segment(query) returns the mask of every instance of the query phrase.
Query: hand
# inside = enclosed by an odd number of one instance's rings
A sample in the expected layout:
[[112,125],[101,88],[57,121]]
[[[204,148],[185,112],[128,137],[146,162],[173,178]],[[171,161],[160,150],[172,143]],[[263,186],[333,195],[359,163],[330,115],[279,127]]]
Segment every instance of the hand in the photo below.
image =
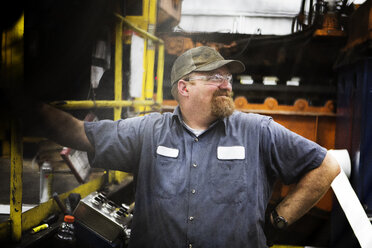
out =
[[273,246],[276,241],[277,241],[278,231],[274,226],[272,221],[271,211],[272,213],[272,208],[269,207],[266,212],[265,216],[265,220],[264,231],[266,238],[266,243],[269,247]]

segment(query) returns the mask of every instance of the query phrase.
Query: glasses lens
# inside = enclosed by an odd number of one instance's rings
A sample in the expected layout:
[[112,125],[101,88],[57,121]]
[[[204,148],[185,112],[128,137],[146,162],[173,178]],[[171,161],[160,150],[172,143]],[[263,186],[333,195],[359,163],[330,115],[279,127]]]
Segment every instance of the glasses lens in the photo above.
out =
[[209,80],[213,82],[221,84],[226,81],[229,83],[231,83],[232,77],[232,75],[224,75],[216,74],[212,76],[211,75]]
[[220,85],[225,82],[232,83],[232,76],[231,74],[227,75],[215,74],[216,75],[206,76],[199,76],[191,77],[187,79],[184,80],[186,81],[201,80],[209,82],[211,82],[214,84]]

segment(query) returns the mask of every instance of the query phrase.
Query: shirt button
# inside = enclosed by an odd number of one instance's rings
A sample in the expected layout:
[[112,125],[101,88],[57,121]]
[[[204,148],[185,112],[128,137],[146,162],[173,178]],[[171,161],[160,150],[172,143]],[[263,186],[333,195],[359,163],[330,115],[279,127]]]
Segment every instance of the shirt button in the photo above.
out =
[[195,142],[198,142],[198,138],[196,136],[194,139]]
[[192,194],[195,194],[196,192],[195,188],[194,190],[193,188],[191,191]]
[[193,221],[194,217],[192,216],[190,216],[189,219],[191,221]]
[[194,163],[193,166],[195,169],[197,166],[197,164]]

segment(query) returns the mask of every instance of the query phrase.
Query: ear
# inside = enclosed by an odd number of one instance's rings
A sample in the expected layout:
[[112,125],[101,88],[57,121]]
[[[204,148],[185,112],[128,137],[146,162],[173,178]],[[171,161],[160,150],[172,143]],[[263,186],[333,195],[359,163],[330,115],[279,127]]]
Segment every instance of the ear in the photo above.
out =
[[178,81],[178,90],[180,95],[185,96],[189,96],[189,90],[188,92],[187,82],[181,79],[181,80]]

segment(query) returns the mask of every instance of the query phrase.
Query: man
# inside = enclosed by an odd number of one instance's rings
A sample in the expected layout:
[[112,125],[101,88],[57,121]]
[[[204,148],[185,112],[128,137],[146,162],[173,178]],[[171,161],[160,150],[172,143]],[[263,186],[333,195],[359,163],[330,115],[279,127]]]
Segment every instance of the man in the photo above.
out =
[[[63,112],[44,105],[43,114],[49,136],[61,144],[89,152],[91,166],[133,172],[136,182],[136,199],[130,247],[266,247],[266,240],[263,228],[265,221],[265,211],[271,194],[274,181],[278,178],[287,184],[296,183],[296,187],[288,195],[274,210],[270,218],[271,224],[277,228],[284,228],[294,222],[308,211],[323,195],[328,189],[333,179],[340,171],[338,164],[324,148],[291,132],[275,122],[269,117],[235,111],[231,95],[231,73],[239,73],[246,70],[241,62],[233,60],[226,60],[214,49],[207,47],[197,47],[186,52],[175,60],[171,73],[172,93],[179,105],[173,113],[151,114],[145,116],[116,121],[107,120],[91,123],[85,123]],[[67,137],[63,135],[65,129],[77,135]]]

